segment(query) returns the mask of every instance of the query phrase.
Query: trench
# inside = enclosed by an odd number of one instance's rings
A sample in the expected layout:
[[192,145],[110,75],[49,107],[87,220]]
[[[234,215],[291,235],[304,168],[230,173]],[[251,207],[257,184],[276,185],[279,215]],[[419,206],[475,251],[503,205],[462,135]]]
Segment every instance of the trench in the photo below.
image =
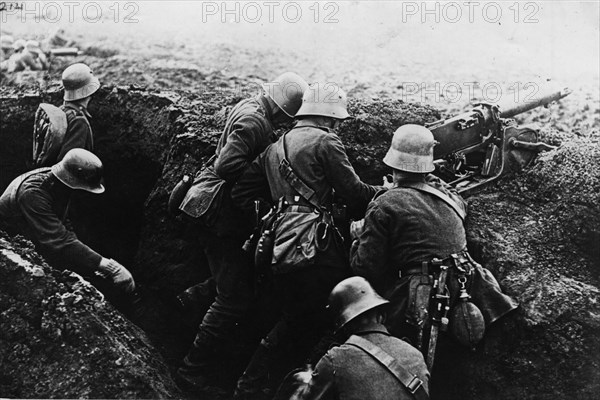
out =
[[[76,232],[82,241],[104,256],[116,259],[125,265],[134,265],[144,218],[143,205],[160,176],[168,144],[168,135],[171,131],[168,122],[160,112],[160,104],[150,104],[139,96],[131,95],[124,96],[110,90],[102,90],[88,107],[93,117],[91,121],[95,143],[95,152],[103,162],[106,192],[99,196],[86,193],[76,193],[72,209],[72,218]],[[61,103],[60,93],[49,93],[42,97],[35,96],[7,99],[3,102],[1,131],[0,138],[4,144],[0,151],[1,168],[0,187],[2,191],[14,177],[28,170],[28,162],[31,150],[31,136],[35,111],[39,102]]]
[[[469,224],[469,246],[474,256],[494,272],[510,294],[519,298],[523,306],[519,313],[494,326],[476,352],[466,353],[449,346],[441,353],[433,374],[436,378],[434,398],[455,399],[540,398],[547,394],[565,394],[581,380],[580,399],[597,390],[598,353],[597,314],[585,310],[597,310],[598,222],[596,181],[584,179],[582,165],[597,166],[594,150],[585,143],[574,143],[532,172],[507,179],[492,190],[470,200],[473,206]],[[205,262],[194,239],[195,233],[185,222],[168,214],[166,208],[169,193],[183,174],[193,175],[212,156],[229,107],[241,99],[234,96],[215,96],[210,93],[153,93],[130,88],[103,88],[94,97],[90,106],[97,153],[105,165],[105,194],[99,196],[83,195],[74,211],[79,222],[75,227],[80,239],[105,256],[115,258],[131,270],[144,293],[148,313],[138,323],[148,334],[174,372],[192,342],[202,311],[192,315],[179,312],[170,301],[175,295],[208,275]],[[439,113],[429,107],[399,102],[364,102],[353,100],[349,110],[357,117],[343,126],[340,135],[355,170],[364,181],[377,184],[387,170],[381,163],[393,131],[402,124],[431,122],[439,118]],[[39,102],[61,103],[61,92],[31,93],[20,92],[2,97],[0,104],[0,191],[13,179],[27,170],[34,114]],[[223,385],[231,388],[272,315],[249,315],[255,330],[231,350],[236,365],[222,364]],[[532,279],[535,274],[546,275],[558,271],[564,275],[563,284]],[[582,210],[570,206],[575,198],[582,200],[576,182],[586,182]],[[563,240],[558,250],[547,240],[548,232],[560,234],[556,239],[581,238],[576,240]],[[572,170],[564,171],[555,166],[572,159]],[[530,229],[523,230],[520,224],[529,218]],[[555,197],[556,185],[562,188],[560,197]],[[590,373],[579,371],[588,364]]]
[[[79,192],[70,212],[78,238],[104,256],[114,258],[131,270],[144,295],[146,307],[152,311],[136,322],[146,331],[174,371],[187,351],[202,315],[209,303],[194,315],[179,312],[173,305],[174,296],[191,285],[201,281],[209,275],[205,262],[194,238],[194,232],[185,221],[167,214],[166,204],[170,190],[184,173],[193,175],[213,153],[229,107],[241,99],[233,97],[224,97],[216,100],[210,96],[194,95],[191,99],[175,94],[154,93],[128,88],[103,88],[93,98],[89,108],[95,144],[94,151],[103,162],[106,192],[100,196]],[[40,102],[61,104],[61,91],[30,95],[19,93],[13,97],[3,98],[0,142],[7,144],[0,149],[1,170],[0,185],[1,191],[18,175],[28,170],[27,162],[31,149],[31,135],[35,111]],[[362,179],[377,184],[384,170],[381,164],[372,162],[381,158],[388,146],[382,142],[381,127],[362,123],[358,120],[353,122],[345,139],[349,144],[349,155]],[[221,365],[222,384],[231,387],[244,368],[260,338],[273,323],[272,305],[261,304],[262,313],[254,313],[246,323],[246,336],[238,340],[239,345],[232,350],[234,363]],[[399,113],[397,104],[387,109],[365,110],[389,115],[381,120],[387,135],[392,133],[395,126],[402,123],[431,121],[439,117],[435,110],[403,105],[405,113]],[[402,121],[402,115],[408,115],[408,121]]]

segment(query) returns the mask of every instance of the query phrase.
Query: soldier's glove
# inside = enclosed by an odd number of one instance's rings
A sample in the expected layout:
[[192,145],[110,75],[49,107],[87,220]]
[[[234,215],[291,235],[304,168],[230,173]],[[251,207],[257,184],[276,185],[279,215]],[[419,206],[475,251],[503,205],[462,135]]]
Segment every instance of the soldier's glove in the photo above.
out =
[[115,287],[126,293],[132,293],[135,289],[135,283],[132,275],[126,268],[114,260],[112,259],[102,258],[98,268],[100,274],[106,279],[112,280]]
[[364,229],[364,219],[362,219],[358,221],[352,221],[351,225],[350,226],[350,235],[353,240],[358,238]]

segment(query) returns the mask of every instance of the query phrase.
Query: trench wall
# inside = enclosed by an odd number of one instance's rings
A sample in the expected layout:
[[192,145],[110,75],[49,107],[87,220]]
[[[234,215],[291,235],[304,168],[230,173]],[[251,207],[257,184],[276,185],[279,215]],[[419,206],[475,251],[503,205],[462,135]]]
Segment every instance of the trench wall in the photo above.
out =
[[[543,155],[533,167],[518,175],[509,176],[469,199],[471,212],[468,220],[469,246],[473,255],[495,274],[506,292],[519,300],[521,308],[494,326],[473,354],[442,343],[435,370],[434,399],[537,399],[554,398],[589,399],[600,391],[600,313],[599,270],[600,183],[598,136],[592,133],[577,137],[564,135],[562,148]],[[107,203],[85,210],[95,224],[107,224],[91,240],[108,255],[115,254],[129,261],[137,280],[161,292],[174,294],[207,275],[203,259],[188,224],[167,214],[166,205],[169,193],[183,174],[194,175],[213,153],[229,107],[241,99],[234,96],[216,96],[209,94],[159,93],[111,88],[102,90],[89,108],[95,117],[92,124],[97,135],[97,153],[106,165]],[[430,122],[440,117],[432,108],[392,101],[353,101],[349,108],[357,118],[344,124],[340,134],[358,174],[370,183],[378,183],[386,170],[381,162],[394,129],[401,124]],[[0,108],[2,114],[0,142],[9,144],[0,148],[1,167],[0,188],[27,167],[23,162],[31,146],[30,131],[36,106],[42,100],[58,103],[59,93],[47,93],[43,95],[3,97]]]

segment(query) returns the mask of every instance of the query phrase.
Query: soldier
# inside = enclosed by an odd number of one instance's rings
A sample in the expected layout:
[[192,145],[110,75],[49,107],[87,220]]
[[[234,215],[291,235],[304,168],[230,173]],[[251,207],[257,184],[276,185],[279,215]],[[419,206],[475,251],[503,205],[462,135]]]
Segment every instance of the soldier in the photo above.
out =
[[231,204],[230,189],[253,159],[275,140],[274,129],[289,125],[300,106],[303,92],[308,86],[304,79],[294,73],[286,72],[269,85],[264,85],[265,92],[255,97],[241,101],[229,113],[224,130],[217,146],[214,162],[197,177],[199,184],[208,184],[202,190],[194,191],[195,185],[191,188],[179,208],[185,213],[196,218],[196,206],[211,203],[216,209],[211,218],[204,218],[201,227],[202,244],[212,275],[216,282],[217,296],[204,317],[192,346],[183,361],[183,366],[177,370],[180,383],[191,389],[203,389],[218,360],[218,356],[232,337],[233,332],[252,305],[253,294],[251,278],[252,267],[247,256],[242,249],[243,244],[252,229],[252,221]]
[[93,152],[94,146],[92,129],[89,120],[91,117],[87,108],[92,96],[100,87],[100,82],[91,69],[86,64],[80,63],[76,63],[66,68],[63,72],[62,77],[62,81],[64,89],[64,103],[60,108],[67,114],[67,130],[58,156],[56,162],[60,161],[68,151],[74,148],[82,148]]
[[12,181],[0,198],[0,228],[10,233],[23,234],[34,242],[38,250],[52,266],[61,269],[66,268],[88,277],[99,275],[109,281],[119,291],[131,297],[135,292],[135,284],[132,276],[126,268],[114,260],[103,257],[77,239],[76,235],[67,228],[67,216],[70,200],[75,191],[82,191],[99,194],[105,190],[101,182],[103,165],[94,154],[82,149],[73,149],[67,153],[61,162],[51,167],[41,168],[25,173]]
[[422,355],[418,350],[404,341],[390,335],[384,325],[385,317],[385,307],[389,302],[378,295],[363,277],[351,277],[339,283],[330,294],[328,308],[334,320],[336,331],[341,331],[347,339],[345,343],[328,351],[320,360],[314,370],[302,371],[291,376],[289,384],[282,385],[276,397],[277,400],[289,399],[306,400],[326,399],[369,400],[399,400],[428,399],[429,374]]
[[[259,398],[270,385],[267,378],[273,367],[273,361],[283,354],[286,344],[293,343],[299,353],[306,352],[321,338],[327,325],[325,307],[330,290],[349,273],[345,249],[339,244],[341,239],[331,222],[329,212],[332,205],[332,189],[345,201],[349,209],[364,213],[367,204],[379,188],[361,182],[350,163],[341,140],[334,131],[341,121],[349,117],[345,92],[335,86],[314,84],[304,93],[302,106],[296,115],[298,121],[294,128],[265,150],[251,165],[237,183],[232,192],[233,200],[243,208],[250,209],[253,200],[261,198],[272,205],[277,202],[281,205],[274,240],[273,261],[267,260],[273,275],[274,292],[283,311],[283,317],[262,341],[238,383],[236,393],[237,398]],[[317,253],[316,246],[310,239],[315,226],[320,226],[321,249]],[[302,258],[315,255],[311,261]]]
[[[393,188],[376,196],[369,205],[364,221],[352,224],[351,231],[356,238],[352,244],[350,258],[353,272],[367,278],[380,293],[392,303],[388,316],[388,327],[391,333],[399,337],[407,337],[424,352],[428,344],[418,341],[426,317],[427,303],[430,297],[420,298],[418,286],[430,275],[439,276],[440,271],[448,270],[446,282],[451,293],[450,308],[455,305],[460,289],[461,299],[468,299],[470,289],[473,302],[480,310],[488,325],[518,306],[516,302],[502,293],[496,280],[489,271],[473,261],[466,249],[466,235],[463,221],[466,211],[466,202],[442,181],[429,173],[434,170],[433,157],[433,148],[436,143],[431,132],[425,127],[410,124],[401,126],[394,134],[390,148],[383,161],[393,169]],[[431,282],[423,282],[430,288]]]
[[64,103],[58,108],[49,104],[41,104],[36,112],[34,132],[34,152],[33,166],[37,168],[52,166],[61,160],[69,150],[76,148],[80,148],[90,151],[94,151],[94,143],[92,130],[89,120],[91,116],[87,109],[92,95],[100,88],[100,82],[87,65],[79,63],[70,66],[63,71],[62,78],[64,89]]

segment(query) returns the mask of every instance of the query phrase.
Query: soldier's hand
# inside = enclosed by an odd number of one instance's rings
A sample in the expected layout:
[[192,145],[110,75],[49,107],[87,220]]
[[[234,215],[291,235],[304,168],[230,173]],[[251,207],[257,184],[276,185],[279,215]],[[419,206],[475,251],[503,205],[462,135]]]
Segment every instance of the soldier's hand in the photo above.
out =
[[350,226],[350,235],[353,240],[358,238],[362,232],[364,228],[364,219],[362,219],[358,221],[352,221],[351,225]]
[[298,383],[307,384],[311,381],[312,377],[313,370],[312,366],[308,365],[306,369],[302,371],[296,373],[295,376],[296,380]]
[[110,279],[116,287],[126,293],[132,293],[135,289],[135,283],[132,275],[123,265],[112,259],[102,258],[99,267],[99,271],[106,279]]

